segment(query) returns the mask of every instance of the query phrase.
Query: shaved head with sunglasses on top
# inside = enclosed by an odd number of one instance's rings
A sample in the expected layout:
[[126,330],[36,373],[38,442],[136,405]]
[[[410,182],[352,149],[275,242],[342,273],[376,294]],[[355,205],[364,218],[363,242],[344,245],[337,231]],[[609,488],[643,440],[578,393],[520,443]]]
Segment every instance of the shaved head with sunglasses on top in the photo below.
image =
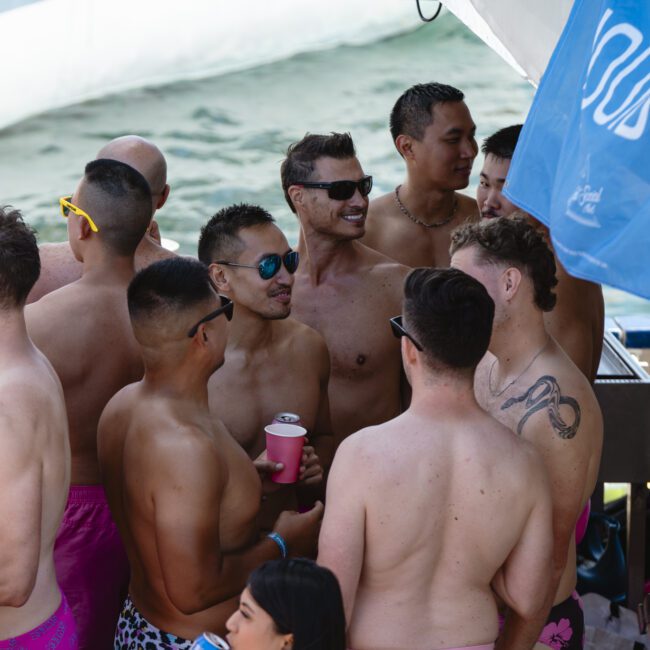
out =
[[151,220],[152,199],[148,183],[140,173],[125,163],[105,159],[90,162],[73,195],[60,201],[67,223],[70,247],[82,265],[83,273],[80,279],[48,294],[26,308],[27,327],[31,338],[53,365],[62,383],[69,422],[72,457],[71,489],[64,519],[58,534],[54,555],[59,582],[75,614],[79,630],[80,647],[96,650],[112,647],[112,637],[128,580],[128,565],[120,536],[110,515],[101,482],[97,457],[97,424],[104,406],[118,390],[141,377],[143,369],[141,355],[133,335],[127,311],[127,287],[134,274],[134,253]]
[[[521,617],[532,617],[542,609],[547,591],[552,549],[550,492],[546,475],[534,448],[480,409],[473,392],[473,375],[489,344],[495,305],[481,283],[455,269],[419,268],[412,271],[405,282],[402,315],[375,324],[399,337],[404,367],[412,388],[411,404],[405,412],[386,423],[356,432],[341,444],[334,459],[327,487],[327,507],[319,540],[318,563],[331,569],[340,581],[348,625],[348,648],[394,649],[399,648],[426,648],[454,650],[493,650],[498,633],[496,591]],[[524,650],[533,646],[498,644],[498,649]]]
[[295,273],[299,267],[299,254],[292,249],[271,215],[262,206],[239,204],[220,209],[202,229],[198,249],[199,258],[209,269],[212,282],[218,291],[232,299],[236,306],[227,347],[225,366],[211,377],[209,384],[210,409],[214,417],[222,420],[230,432],[255,462],[263,475],[276,469],[275,464],[265,460],[265,439],[264,428],[279,412],[299,413],[302,425],[308,430],[309,443],[304,447],[299,483],[281,486],[265,482],[265,488],[274,488],[263,502],[261,523],[270,529],[281,510],[298,508],[298,499],[304,505],[323,491],[323,465],[328,466],[332,455],[332,437],[328,398],[329,356],[324,340],[315,330],[289,317]]
[[[169,196],[170,187],[167,181],[167,165],[164,155],[155,144],[137,135],[125,135],[114,139],[105,144],[97,154],[96,158],[115,160],[129,165],[141,173],[149,184],[151,192],[152,218],[147,229],[136,250],[135,261],[136,270],[142,268],[155,261],[176,256],[172,252],[162,247],[157,223],[153,218],[154,213],[164,206]],[[28,298],[28,303],[34,302],[50,292],[79,279],[82,273],[82,264],[76,259],[68,241],[52,243],[41,243],[39,249],[42,267],[42,271]],[[62,209],[67,210],[67,206],[61,204]]]
[[345,132],[326,135],[309,134],[289,147],[281,168],[282,187],[289,206],[296,214],[300,224],[299,252],[300,265],[295,275],[292,304],[292,316],[320,332],[328,345],[332,366],[329,393],[335,442],[339,442],[352,432],[369,425],[382,423],[400,413],[404,399],[399,347],[388,329],[375,326],[399,311],[402,284],[408,269],[363,245],[359,240],[364,235],[369,192],[372,188],[372,178],[363,170],[350,135]]
[[[133,573],[116,632],[114,647],[126,648],[144,632],[153,647],[191,648],[192,640],[206,630],[224,635],[226,621],[237,608],[238,597],[254,567],[283,553],[277,541],[260,534],[257,519],[261,495],[261,482],[253,463],[220,422],[208,412],[208,378],[223,365],[230,320],[237,309],[229,299],[214,292],[206,265],[186,257],[157,262],[138,273],[128,289],[128,306],[133,329],[144,359],[144,379],[121,390],[106,407],[99,425],[99,458],[109,503],[125,543]],[[292,555],[312,554],[323,504],[305,514],[283,513],[273,528]]]

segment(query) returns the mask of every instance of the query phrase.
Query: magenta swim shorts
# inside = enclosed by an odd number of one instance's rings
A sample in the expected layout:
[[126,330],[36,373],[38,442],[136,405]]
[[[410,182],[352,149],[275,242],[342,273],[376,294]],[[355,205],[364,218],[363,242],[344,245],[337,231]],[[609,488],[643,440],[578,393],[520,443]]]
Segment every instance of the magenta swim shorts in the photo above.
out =
[[59,584],[69,603],[77,624],[80,650],[112,650],[116,626],[122,606],[128,592],[129,568],[127,556],[117,528],[111,516],[103,487],[99,485],[82,486],[72,485],[70,491],[63,519],[57,535],[54,552],[55,565]]
[[75,650],[79,649],[76,627],[72,612],[64,595],[62,595],[60,606],[49,618],[36,628],[17,637],[0,641],[0,650]]

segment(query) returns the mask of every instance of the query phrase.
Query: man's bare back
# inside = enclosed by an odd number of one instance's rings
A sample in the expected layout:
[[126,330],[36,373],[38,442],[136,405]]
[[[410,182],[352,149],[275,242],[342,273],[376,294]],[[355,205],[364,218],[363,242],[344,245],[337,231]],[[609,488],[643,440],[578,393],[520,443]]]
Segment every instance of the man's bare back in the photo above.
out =
[[[110,507],[124,539],[131,566],[130,594],[137,608],[145,618],[161,629],[191,640],[205,630],[223,631],[227,619],[236,607],[236,593],[223,595],[211,584],[213,605],[208,607],[203,599],[201,573],[210,573],[211,565],[199,566],[194,560],[195,545],[215,541],[223,554],[237,552],[258,541],[256,520],[261,494],[260,479],[246,454],[221,426],[203,413],[198,415],[184,403],[162,397],[136,384],[123,389],[111,402],[102,418],[100,426],[100,457]],[[218,541],[196,536],[188,527],[188,520],[194,525],[197,519],[204,521],[205,530],[212,528],[212,519],[217,519]]]
[[[340,447],[331,473],[328,500],[354,499],[354,509],[331,513],[326,510],[320,544],[319,562],[329,565],[328,558],[365,553],[350,620],[350,646],[356,650],[412,648],[425,649],[469,646],[489,643],[498,636],[497,610],[490,584],[526,529],[549,523],[537,506],[544,502],[546,485],[535,451],[513,438],[510,432],[475,407],[463,406],[461,411],[441,413],[435,421],[408,412],[381,426],[370,428],[353,435]],[[346,546],[348,529],[353,528],[355,540],[366,539],[364,548]],[[520,490],[523,481],[528,489]]]
[[349,242],[351,256],[336,269],[327,270],[315,284],[310,277],[308,264],[301,265],[297,273],[293,291],[292,316],[320,332],[328,346],[331,362],[331,371],[329,395],[333,427],[336,445],[352,432],[368,425],[386,421],[401,411],[400,379],[401,363],[398,345],[391,333],[389,319],[399,313],[403,281],[409,269],[394,262],[357,242]]
[[0,343],[0,418],[2,425],[0,440],[0,516],[4,524],[0,532],[0,565],[3,578],[2,596],[0,602],[0,639],[6,639],[28,632],[42,623],[57,610],[61,601],[61,593],[57,584],[53,559],[54,540],[64,511],[70,479],[70,449],[66,414],[61,385],[52,367],[41,353],[30,344],[8,350]]
[[95,484],[100,482],[96,447],[97,424],[102,411],[109,400],[120,388],[142,377],[141,354],[134,339],[129,321],[126,300],[127,277],[122,283],[85,278],[65,286],[26,308],[28,330],[36,345],[45,352],[60,378],[66,397],[72,452],[72,484]]
[[414,268],[429,266],[441,268],[448,267],[450,259],[449,248],[451,231],[461,223],[478,219],[478,208],[475,200],[458,192],[453,193],[458,204],[450,221],[439,227],[427,228],[412,221],[400,209],[395,200],[395,192],[393,191],[374,200],[370,203],[365,237],[361,240],[365,245],[400,263]]

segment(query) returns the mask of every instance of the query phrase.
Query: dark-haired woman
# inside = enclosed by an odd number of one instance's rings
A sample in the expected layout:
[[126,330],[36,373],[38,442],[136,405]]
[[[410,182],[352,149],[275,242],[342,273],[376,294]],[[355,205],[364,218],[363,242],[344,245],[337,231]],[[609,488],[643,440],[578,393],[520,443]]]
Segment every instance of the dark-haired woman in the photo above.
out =
[[239,608],[227,622],[228,633],[227,638],[232,650],[345,650],[345,620],[341,594],[337,579],[331,571],[305,559],[285,559],[265,563],[252,573],[248,585],[241,594]]

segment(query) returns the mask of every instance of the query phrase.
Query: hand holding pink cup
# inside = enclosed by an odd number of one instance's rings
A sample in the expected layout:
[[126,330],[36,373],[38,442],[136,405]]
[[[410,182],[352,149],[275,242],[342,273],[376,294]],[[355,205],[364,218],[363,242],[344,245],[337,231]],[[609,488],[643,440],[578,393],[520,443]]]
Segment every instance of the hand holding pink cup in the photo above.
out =
[[292,424],[276,424],[265,426],[267,457],[271,461],[285,465],[282,470],[271,475],[271,480],[276,483],[283,483],[288,484],[297,482],[306,432],[305,428]]

